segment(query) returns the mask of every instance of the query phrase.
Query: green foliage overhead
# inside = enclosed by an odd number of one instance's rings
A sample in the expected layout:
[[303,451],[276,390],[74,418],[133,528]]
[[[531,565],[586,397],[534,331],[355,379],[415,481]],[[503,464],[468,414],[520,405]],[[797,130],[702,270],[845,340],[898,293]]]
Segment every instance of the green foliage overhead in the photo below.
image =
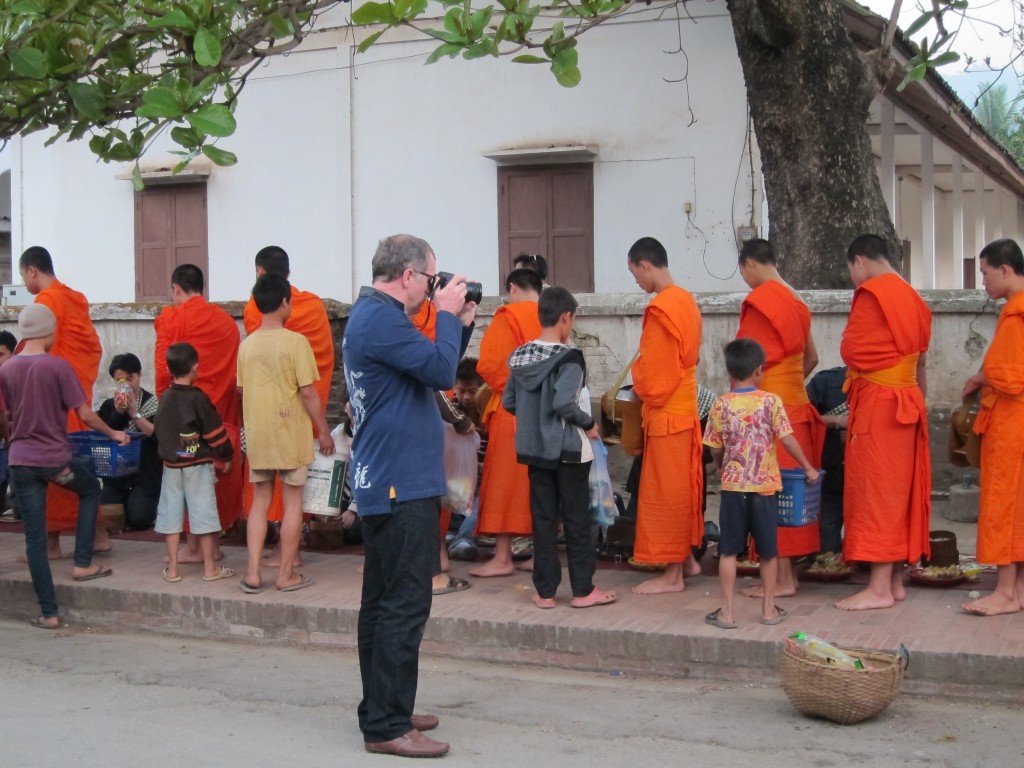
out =
[[[234,133],[236,100],[253,70],[267,58],[294,50],[314,27],[320,14],[344,0],[0,0],[0,140],[44,130],[51,132],[49,142],[87,138],[90,149],[104,161],[136,161],[165,131],[177,146],[178,171],[200,155],[222,166],[236,163],[236,156],[214,144]],[[391,28],[408,27],[437,42],[426,63],[457,56],[467,59],[507,56],[517,63],[546,65],[561,86],[574,87],[582,81],[577,42],[581,34],[627,10],[633,0],[438,0],[428,6],[428,0],[371,1],[355,4],[351,23],[360,28],[358,52],[365,52]],[[956,57],[942,21],[947,14],[964,14],[968,0],[930,0],[931,6],[909,32],[938,28],[936,38],[919,43],[902,86]]]

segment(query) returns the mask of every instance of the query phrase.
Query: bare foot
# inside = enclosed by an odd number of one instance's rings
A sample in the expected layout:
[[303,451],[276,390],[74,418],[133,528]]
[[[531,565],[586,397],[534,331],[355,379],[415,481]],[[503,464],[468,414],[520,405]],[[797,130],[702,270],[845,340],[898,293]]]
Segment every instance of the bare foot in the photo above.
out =
[[[192,552],[184,548],[179,551],[178,564],[201,564],[205,562],[201,551]],[[218,547],[214,554],[214,561],[220,561],[224,556],[222,550]],[[169,559],[167,555],[162,556],[162,563],[169,563]]]
[[[262,565],[269,567],[280,567],[280,553],[276,550],[263,556],[262,561]],[[298,568],[304,566],[300,555],[297,554],[292,564],[293,568]]]
[[[754,598],[763,598],[764,594],[763,585],[759,583],[740,591],[743,596]],[[791,586],[787,589],[777,585],[773,594],[774,598],[794,596],[797,590]]]
[[702,574],[702,569],[700,564],[691,554],[684,563],[684,577],[690,577],[700,575]]
[[533,572],[534,568],[534,562],[533,558],[529,558],[531,559],[515,564],[516,570],[527,572]]
[[441,589],[447,587],[449,583],[449,576],[443,572],[432,577],[432,590]]
[[[48,546],[47,551],[47,558],[51,561],[62,559],[62,553],[59,547],[55,549]],[[19,554],[16,558],[16,562],[20,564],[27,563],[27,557],[23,554]]]
[[890,594],[879,594],[874,592],[869,589],[865,589],[850,597],[842,600],[835,603],[835,607],[841,610],[852,611],[859,610],[882,609],[893,607],[895,603],[895,598]]
[[971,614],[981,616],[991,616],[1009,614],[1020,612],[1022,608],[1020,601],[1015,597],[1011,599],[995,592],[983,598],[962,604],[960,608]]
[[361,564],[356,567],[356,572],[360,574],[364,573],[364,566],[365,565]]
[[483,578],[507,576],[511,575],[515,572],[515,568],[512,562],[500,562],[495,559],[491,559],[479,567],[469,571],[470,575]]
[[632,587],[632,592],[641,595],[648,595],[681,592],[685,590],[685,583],[681,577],[670,577],[668,572],[660,575]]
[[573,597],[570,604],[574,608],[583,608],[610,604],[616,600],[616,594],[613,592],[606,592],[594,586],[590,594],[582,597]]
[[532,597],[532,600],[537,607],[543,609],[551,609],[556,607],[557,603],[556,598],[544,598],[535,592]]

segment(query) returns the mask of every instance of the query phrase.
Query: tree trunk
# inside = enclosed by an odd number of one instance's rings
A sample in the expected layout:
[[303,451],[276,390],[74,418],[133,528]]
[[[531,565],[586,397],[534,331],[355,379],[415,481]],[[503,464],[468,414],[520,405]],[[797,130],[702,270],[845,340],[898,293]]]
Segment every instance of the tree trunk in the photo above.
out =
[[874,232],[890,243],[898,261],[899,244],[877,177],[866,122],[877,87],[846,28],[839,0],[727,0],[745,81],[751,117],[760,149],[770,221],[770,233],[782,274],[797,288],[850,288],[844,252],[854,236]]

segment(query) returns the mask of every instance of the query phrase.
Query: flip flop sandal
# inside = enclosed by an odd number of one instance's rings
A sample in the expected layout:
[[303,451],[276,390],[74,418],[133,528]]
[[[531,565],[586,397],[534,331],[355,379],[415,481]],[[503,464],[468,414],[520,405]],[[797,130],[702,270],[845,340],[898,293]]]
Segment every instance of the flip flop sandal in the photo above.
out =
[[96,572],[82,576],[72,576],[73,580],[77,582],[84,582],[112,575],[112,569],[104,567],[100,567]]
[[43,623],[43,617],[38,617],[30,620],[30,625],[36,628],[52,631],[62,629],[64,625],[63,622],[58,619],[58,623],[55,625],[50,625]]
[[472,586],[467,580],[450,575],[446,586],[439,588],[432,589],[432,595],[436,596],[451,593],[468,590]]
[[769,619],[761,618],[760,623],[764,625],[776,625],[787,619],[787,612],[781,606],[776,606],[777,614],[775,617]]
[[168,575],[169,567],[165,567],[163,570],[163,578],[166,582],[171,583],[177,583],[182,581],[182,577],[180,573],[176,577],[171,577]]
[[216,581],[234,576],[235,572],[231,569],[224,566],[220,566],[218,572],[212,576],[203,576],[202,580],[206,582],[211,582]]
[[721,608],[720,608],[705,615],[705,622],[721,629],[734,629],[738,627],[738,625],[734,623],[726,621],[720,618]]
[[[303,589],[313,585],[316,581],[311,577],[300,576],[301,580],[294,584],[284,587],[277,587],[278,591],[285,592],[291,592]],[[243,581],[243,588],[245,586]]]
[[243,592],[247,594],[257,594],[261,593],[263,588],[262,584],[258,585],[252,585],[246,582],[244,578],[240,582],[240,587]]

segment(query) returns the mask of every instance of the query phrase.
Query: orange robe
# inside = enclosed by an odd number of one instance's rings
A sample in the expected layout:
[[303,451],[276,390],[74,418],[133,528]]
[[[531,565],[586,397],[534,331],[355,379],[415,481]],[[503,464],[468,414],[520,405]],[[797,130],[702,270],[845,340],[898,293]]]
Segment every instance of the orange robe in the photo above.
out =
[[[38,293],[34,302],[47,306],[54,313],[56,320],[55,340],[50,353],[66,360],[70,363],[85,394],[85,403],[93,409],[93,389],[97,379],[102,355],[102,348],[89,314],[89,303],[85,296],[54,279],[51,285]],[[54,532],[75,529],[79,500],[77,495],[50,483],[47,492],[47,531]],[[68,432],[90,429],[72,411],[68,416]]]
[[493,409],[488,424],[488,441],[482,471],[477,533],[485,535],[503,534],[532,535],[529,488],[528,467],[518,463],[515,448],[515,417],[499,404],[509,373],[507,362],[509,355],[517,348],[539,337],[541,330],[536,302],[524,301],[506,305],[498,309],[481,340],[477,371],[491,389]]
[[[291,314],[284,327],[306,337],[312,348],[320,378],[312,384],[320,400],[321,412],[326,413],[335,364],[334,351],[334,341],[326,310],[320,297],[312,293],[299,290],[291,286]],[[261,326],[262,316],[251,297],[243,312],[243,323],[247,335],[251,334]],[[274,485],[274,492],[267,520],[280,523],[283,519],[283,501],[281,496],[280,479],[276,478]],[[244,483],[243,501],[245,510],[251,508],[252,498],[252,484]],[[318,435],[314,423],[314,436]]]
[[[159,397],[170,385],[172,378],[166,366],[166,352],[171,345],[178,342],[189,342],[199,354],[198,375],[195,385],[207,394],[230,433],[242,425],[236,381],[238,348],[240,343],[240,335],[236,321],[225,311],[197,294],[182,304],[165,307],[155,321],[156,339],[154,366],[156,393]],[[230,474],[219,476],[215,487],[219,514],[223,531],[229,529],[242,515],[242,488],[245,476],[241,464],[241,455],[236,445]]]
[[[737,338],[748,338],[758,341],[766,352],[765,373],[759,389],[780,395],[793,429],[793,435],[807,458],[815,467],[819,467],[826,429],[817,412],[809,401],[804,383],[803,358],[810,332],[811,316],[808,307],[783,284],[770,279],[752,290],[742,304]],[[779,527],[778,532],[778,555],[784,557],[797,557],[820,550],[818,521],[801,527]],[[780,469],[793,469],[799,466],[780,441],[776,446]]]
[[993,565],[1005,565],[1024,562],[1024,293],[1018,293],[1011,297],[1001,312],[992,342],[983,363],[987,384],[982,393],[982,406],[974,425],[975,432],[983,435],[977,553],[978,562]]
[[844,508],[845,524],[844,559],[852,561],[917,563],[921,556],[929,554],[931,471],[925,398],[916,380],[916,368],[920,355],[929,349],[932,313],[914,289],[896,274],[884,274],[865,281],[854,293],[850,314],[841,345],[841,355],[848,368],[849,425],[846,451]]
[[703,534],[702,497],[702,445],[697,403],[696,373],[702,330],[701,314],[692,296],[679,286],[672,285],[657,293],[644,312],[639,354],[632,368],[633,389],[643,401],[644,450],[640,480],[634,558],[641,563],[680,563],[690,556],[692,546],[699,545]]

